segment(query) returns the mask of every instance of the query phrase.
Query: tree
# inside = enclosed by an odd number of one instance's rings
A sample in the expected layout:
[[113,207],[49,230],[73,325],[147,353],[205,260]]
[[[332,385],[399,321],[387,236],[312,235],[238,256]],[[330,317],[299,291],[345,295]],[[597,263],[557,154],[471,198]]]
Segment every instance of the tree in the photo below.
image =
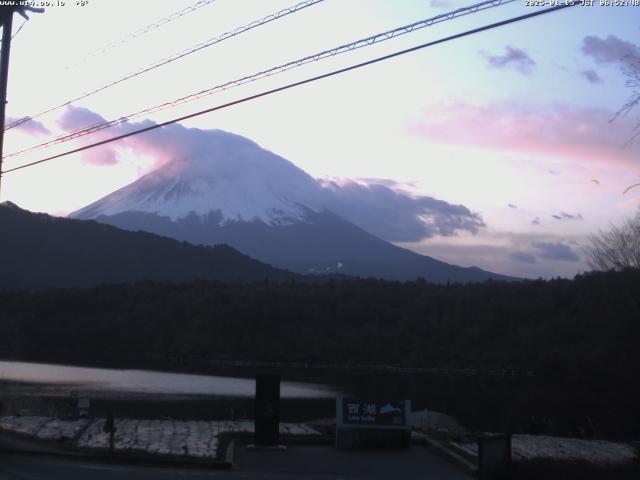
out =
[[[625,56],[622,62],[622,71],[627,78],[626,87],[632,89],[631,95],[628,100],[620,109],[616,114],[616,117],[624,117],[640,105],[640,57],[635,55],[630,54]],[[640,135],[640,122],[636,125],[634,134],[630,141],[630,143],[637,139]]]
[[596,234],[588,237],[589,245],[585,248],[585,252],[589,258],[588,262],[590,267],[596,270],[608,271],[609,270],[622,270],[626,268],[640,268],[640,210],[634,217],[628,218],[619,226],[612,225],[608,231],[600,231]]

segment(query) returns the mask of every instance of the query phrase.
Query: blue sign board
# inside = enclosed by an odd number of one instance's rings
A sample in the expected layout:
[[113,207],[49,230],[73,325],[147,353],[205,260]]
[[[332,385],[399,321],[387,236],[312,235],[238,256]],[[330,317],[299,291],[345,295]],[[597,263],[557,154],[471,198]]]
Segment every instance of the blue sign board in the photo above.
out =
[[410,419],[411,405],[409,400],[381,401],[377,401],[357,399],[340,396],[337,399],[336,411],[337,415],[337,427],[378,428],[410,429]]

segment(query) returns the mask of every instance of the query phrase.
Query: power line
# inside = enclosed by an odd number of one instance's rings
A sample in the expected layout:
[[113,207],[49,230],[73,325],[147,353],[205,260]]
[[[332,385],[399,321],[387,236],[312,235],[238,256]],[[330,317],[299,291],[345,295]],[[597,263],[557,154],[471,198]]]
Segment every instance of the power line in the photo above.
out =
[[11,40],[13,40],[21,31],[27,22],[29,20],[25,19],[24,19],[22,23],[18,28],[16,32],[11,36]]
[[485,0],[483,2],[425,19],[346,44],[292,61],[228,82],[159,105],[109,121],[102,122],[93,126],[85,127],[31,147],[9,154],[5,158],[23,154],[27,152],[48,147],[68,141],[112,127],[133,119],[206,97],[215,93],[233,88],[287,71],[304,65],[313,62],[372,45],[440,23],[481,11],[511,3],[518,0]]
[[100,87],[84,93],[74,98],[40,112],[34,115],[25,117],[16,121],[5,127],[6,131],[41,116],[105,90],[111,87],[182,58],[186,56],[224,41],[228,39],[287,16],[294,13],[322,2],[326,0],[306,0],[297,4],[227,32],[201,43],[165,58],[148,66],[125,75],[125,76],[110,82]]
[[19,170],[110,143],[132,136],[153,130],[202,115],[267,96],[283,91],[354,70],[439,44],[503,26],[579,5],[579,3],[575,2],[540,10],[466,31],[389,54],[370,60],[292,83],[233,101],[170,120],[91,144],[48,157],[0,172],[0,175]]
[[[23,20],[22,22],[16,31],[17,32],[10,36],[12,41],[22,30],[27,22],[27,20]],[[0,45],[2,45],[2,40],[0,37]]]
[[[92,58],[102,54],[109,50],[120,46],[151,31],[175,20],[210,4],[217,0],[200,0],[192,5],[191,5],[171,14],[135,31],[96,50],[72,65],[65,67],[65,70],[76,67],[81,64]],[[18,34],[26,22],[26,19],[15,34],[14,32],[12,39]]]
[[216,1],[217,0],[200,0],[195,3],[154,22],[129,34],[103,46],[83,58],[72,66],[75,67],[91,58],[98,56],[110,50],[118,47],[132,40],[182,17]]

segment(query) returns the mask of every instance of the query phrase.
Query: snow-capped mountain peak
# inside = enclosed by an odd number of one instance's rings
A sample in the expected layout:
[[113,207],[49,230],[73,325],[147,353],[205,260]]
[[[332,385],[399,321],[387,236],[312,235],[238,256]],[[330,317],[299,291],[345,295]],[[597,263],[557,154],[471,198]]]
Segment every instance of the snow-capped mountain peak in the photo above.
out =
[[135,182],[72,214],[74,218],[93,218],[103,215],[113,215],[126,211],[151,213],[169,217],[175,220],[194,214],[201,216],[216,213],[221,214],[221,222],[236,221],[260,221],[272,225],[280,225],[303,220],[309,211],[316,212],[322,209],[320,187],[315,180],[290,162],[260,147],[253,142],[242,137],[222,131],[211,131],[205,147],[185,158],[175,158]]

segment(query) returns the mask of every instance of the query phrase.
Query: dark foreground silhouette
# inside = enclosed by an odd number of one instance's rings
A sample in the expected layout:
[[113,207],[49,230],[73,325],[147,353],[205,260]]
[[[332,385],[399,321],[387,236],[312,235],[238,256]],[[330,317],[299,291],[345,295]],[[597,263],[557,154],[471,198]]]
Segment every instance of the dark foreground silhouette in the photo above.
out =
[[342,365],[367,364],[425,367],[472,369],[466,375],[360,372],[350,376],[336,370],[323,373],[325,382],[364,384],[362,391],[402,388],[422,405],[459,416],[469,427],[614,438],[640,438],[640,383],[637,379],[637,367],[640,363],[640,271],[581,274],[573,280],[530,281],[521,283],[497,282],[463,285],[435,285],[424,282],[402,283],[367,280],[315,284],[285,283],[230,284],[203,282],[164,284],[151,282],[80,289],[0,292],[0,351],[5,358],[125,367],[139,367],[210,372],[223,361],[235,360],[304,363],[311,372],[316,364]]

